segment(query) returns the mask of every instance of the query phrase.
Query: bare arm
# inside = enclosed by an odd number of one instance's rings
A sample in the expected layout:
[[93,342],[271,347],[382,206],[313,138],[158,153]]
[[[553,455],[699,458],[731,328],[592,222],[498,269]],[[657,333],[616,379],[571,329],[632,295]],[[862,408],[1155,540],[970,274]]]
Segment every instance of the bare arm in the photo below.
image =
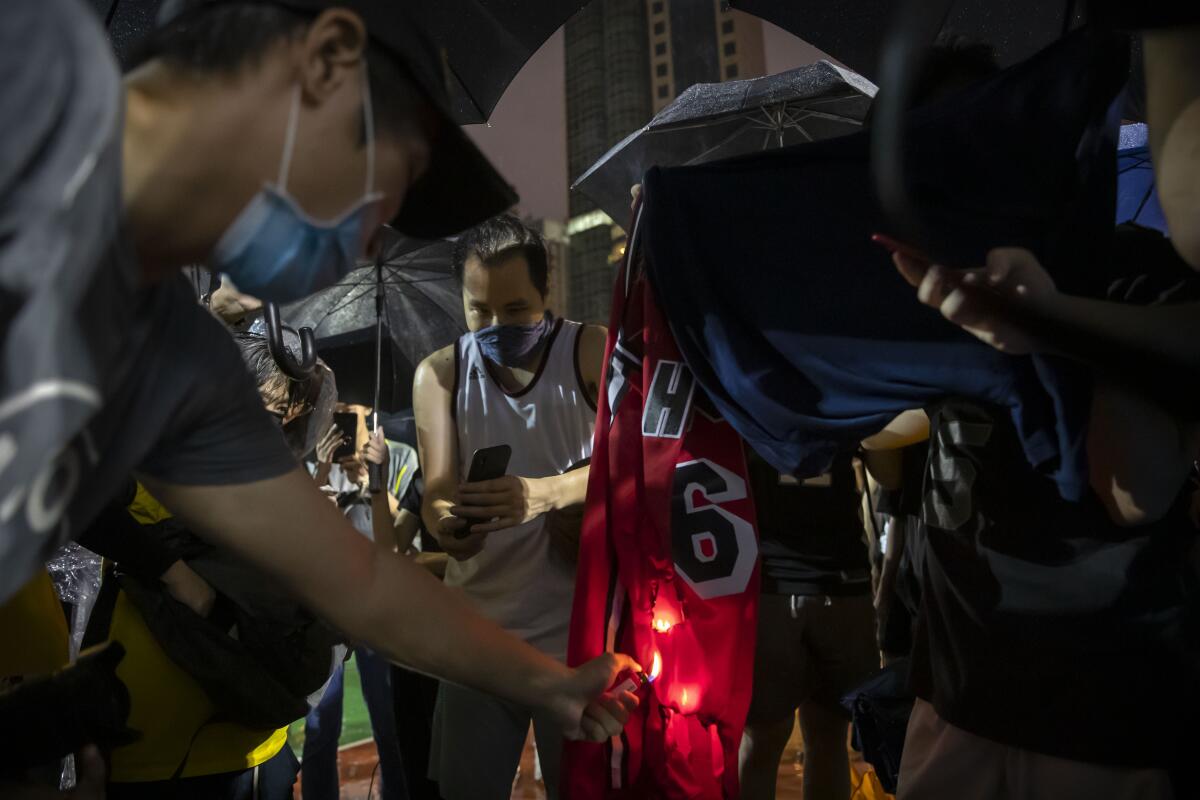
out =
[[375,544],[385,552],[392,553],[396,552],[398,546],[394,529],[394,516],[398,510],[395,499],[388,491],[381,491],[374,494],[371,499],[372,517],[372,534]]
[[901,413],[880,432],[862,442],[863,448],[868,451],[881,450],[896,450],[929,438],[929,419],[923,409],[912,409]]
[[[411,533],[402,546],[397,536],[401,511],[398,500],[385,487],[372,495],[371,501],[372,535],[375,542],[385,553],[405,553],[411,543]],[[389,449],[382,430],[377,428],[368,438],[362,449],[362,457],[365,463],[380,468],[386,473],[386,466],[389,462]],[[385,479],[385,483],[390,482],[390,476]]]
[[454,346],[435,352],[418,366],[414,379],[414,411],[418,440],[418,449],[425,485],[421,514],[426,527],[450,557],[460,560],[468,559],[482,550],[486,536],[480,533],[472,533],[461,538],[457,534],[465,530],[467,524],[451,512],[457,502],[460,471],[456,425],[451,413],[455,379]]
[[391,659],[424,672],[523,704],[548,709],[574,734],[603,739],[620,717],[618,709],[607,706],[598,714],[588,703],[607,689],[628,659],[620,657],[597,660],[574,672],[511,635],[477,613],[461,593],[448,589],[409,559],[385,557],[356,531],[320,493],[304,470],[297,469],[279,478],[233,486],[179,486],[145,479],[154,494],[195,531],[281,579],[298,598],[354,640],[364,642]]
[[393,536],[398,552],[402,554],[408,553],[412,547],[416,536],[420,528],[421,521],[420,517],[404,508],[397,508],[396,514],[393,520]]
[[332,424],[318,442],[315,449],[316,461],[316,467],[313,478],[317,486],[325,486],[328,482],[332,467],[333,455],[345,438],[340,428]]
[[594,325],[587,325],[581,335],[579,354],[580,370],[586,388],[594,405],[597,401],[603,367],[604,355],[607,341],[608,331],[604,326]]
[[1149,30],[1143,34],[1150,143],[1155,166],[1155,178],[1161,204],[1177,251],[1193,268],[1200,269],[1200,27]]

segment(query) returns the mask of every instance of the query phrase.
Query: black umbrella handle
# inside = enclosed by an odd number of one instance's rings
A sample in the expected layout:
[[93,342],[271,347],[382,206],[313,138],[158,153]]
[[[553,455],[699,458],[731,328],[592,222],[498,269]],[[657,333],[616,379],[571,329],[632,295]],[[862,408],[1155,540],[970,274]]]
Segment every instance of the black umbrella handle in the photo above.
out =
[[385,464],[380,464],[370,463],[368,466],[368,474],[369,478],[368,489],[372,495],[382,493],[385,480],[384,477]]
[[871,160],[875,189],[883,210],[897,237],[930,251],[932,236],[910,193],[905,159],[907,111],[915,89],[926,48],[933,43],[954,4],[954,0],[902,0],[894,12],[881,52],[879,89],[875,99],[871,132]]
[[315,338],[311,328],[303,327],[295,332],[300,340],[301,357],[298,362],[288,350],[283,341],[283,332],[290,329],[283,325],[276,304],[268,301],[264,306],[264,315],[269,349],[276,363],[287,376],[295,380],[305,380],[311,375],[316,366],[317,358],[315,347]]
[[[374,403],[372,410],[374,417],[374,432],[379,432],[379,408],[381,397],[382,367],[382,336],[384,305],[384,289],[382,271],[382,260],[376,259],[376,292],[375,296],[376,316],[376,349],[375,353],[376,365]],[[385,480],[384,465],[380,464],[370,464],[368,471],[369,482],[368,489],[371,494],[377,494],[382,491]]]

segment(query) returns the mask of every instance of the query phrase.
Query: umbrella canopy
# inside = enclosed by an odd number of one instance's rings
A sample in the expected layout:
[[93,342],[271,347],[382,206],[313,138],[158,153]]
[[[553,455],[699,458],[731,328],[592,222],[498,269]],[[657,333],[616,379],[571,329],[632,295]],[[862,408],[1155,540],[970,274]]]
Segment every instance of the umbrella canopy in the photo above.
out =
[[1117,169],[1118,174],[1116,223],[1120,224],[1126,222],[1133,222],[1168,234],[1166,220],[1155,187],[1153,166],[1147,140],[1147,126],[1143,124],[1122,125],[1120,134]]
[[449,67],[456,84],[449,87],[454,113],[460,124],[485,123],[509,84],[532,55],[572,16],[586,5],[588,0],[426,0],[410,3],[414,17],[423,22],[425,31],[432,41],[445,52]]
[[[893,21],[893,13],[900,4],[895,0],[728,0],[729,6],[769,21],[803,39],[854,70],[874,80],[879,78],[879,59],[884,37]],[[1062,35],[1070,3],[1051,0],[959,0],[953,3],[944,28],[986,42],[994,47],[1003,67],[1023,60]]]
[[[466,330],[460,289],[450,270],[453,242],[446,240],[429,243],[413,251],[412,240],[402,239],[389,250],[382,264],[384,296],[383,313],[384,333],[380,411],[393,411],[411,407],[411,385],[416,366],[429,354],[455,341]],[[340,400],[371,405],[374,401],[376,365],[376,266],[368,265],[351,272],[337,284],[282,309],[284,320],[294,328],[309,327],[315,332],[317,353],[335,372]]]
[[573,184],[616,220],[628,214],[629,190],[651,166],[675,166],[706,162],[762,150],[839,136],[859,130],[876,88],[863,77],[825,60],[786,72],[755,79],[693,85],[660,112],[651,121],[611,149]]
[[[407,14],[420,25],[424,33],[445,55],[450,74],[451,113],[460,124],[482,123],[487,121],[500,98],[520,69],[557,29],[586,4],[588,0],[405,0]],[[108,25],[110,37],[120,60],[125,64],[141,39],[153,28],[158,10],[165,0],[91,0],[92,4]]]

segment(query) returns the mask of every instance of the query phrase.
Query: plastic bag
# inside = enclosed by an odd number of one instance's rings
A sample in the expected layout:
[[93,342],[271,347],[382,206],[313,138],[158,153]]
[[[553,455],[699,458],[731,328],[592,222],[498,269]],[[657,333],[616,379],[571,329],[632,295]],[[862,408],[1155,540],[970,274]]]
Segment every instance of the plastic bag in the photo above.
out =
[[72,607],[70,656],[72,661],[78,656],[84,633],[100,587],[101,577],[101,557],[75,543],[69,543],[57,550],[46,566],[61,601]]
[[[102,561],[100,556],[72,542],[60,548],[46,565],[59,598],[63,603],[71,606],[70,645],[70,658],[73,663],[78,656],[86,627],[100,588]],[[75,787],[77,780],[74,757],[68,755],[63,761],[60,783],[60,789],[65,791]]]

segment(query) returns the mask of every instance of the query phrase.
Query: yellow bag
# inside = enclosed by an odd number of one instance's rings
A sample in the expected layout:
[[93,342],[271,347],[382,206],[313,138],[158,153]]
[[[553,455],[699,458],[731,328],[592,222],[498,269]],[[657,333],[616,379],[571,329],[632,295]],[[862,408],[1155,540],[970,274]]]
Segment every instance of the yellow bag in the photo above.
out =
[[894,795],[887,793],[883,788],[873,768],[866,764],[866,772],[860,774],[853,764],[850,768],[852,790],[851,795],[851,800],[895,800]]
[[15,595],[0,607],[0,639],[5,645],[0,651],[0,678],[27,677],[50,674],[68,663],[70,637],[63,608],[48,573],[44,570],[37,574]]

